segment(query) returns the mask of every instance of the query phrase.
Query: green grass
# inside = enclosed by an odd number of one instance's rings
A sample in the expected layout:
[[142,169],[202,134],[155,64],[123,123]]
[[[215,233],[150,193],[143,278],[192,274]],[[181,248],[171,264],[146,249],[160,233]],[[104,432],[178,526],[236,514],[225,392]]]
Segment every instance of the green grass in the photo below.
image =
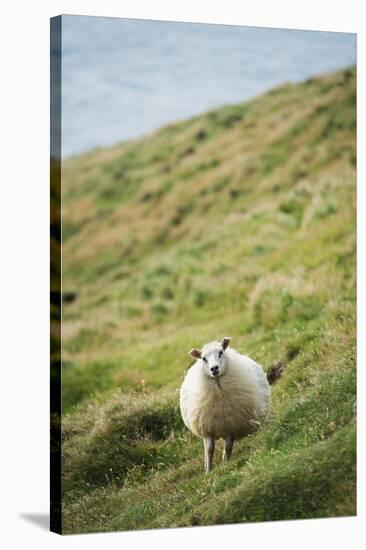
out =
[[[75,300],[63,305],[62,359],[63,407],[63,532],[70,533],[349,515],[356,514],[355,431],[356,376],[355,371],[355,72],[353,68],[295,85],[281,86],[252,101],[223,108],[164,128],[148,137],[67,160],[63,165],[63,292],[76,292]],[[288,365],[281,381],[273,387],[273,411],[263,430],[235,444],[232,463],[222,465],[217,451],[214,471],[204,475],[202,442],[187,431],[179,415],[178,390],[189,363],[188,349],[231,334],[233,346],[256,359],[266,369],[281,359]]]

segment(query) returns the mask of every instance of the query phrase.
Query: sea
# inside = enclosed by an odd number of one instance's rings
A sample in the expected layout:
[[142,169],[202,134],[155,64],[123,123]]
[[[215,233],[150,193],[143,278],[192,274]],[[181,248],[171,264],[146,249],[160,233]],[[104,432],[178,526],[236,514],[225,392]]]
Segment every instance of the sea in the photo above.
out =
[[62,18],[62,157],[70,157],[93,149],[144,136],[166,124],[185,119],[217,107],[247,100],[283,82],[298,82],[321,73],[330,72],[356,63],[356,34],[346,33],[155,21],[67,15]]

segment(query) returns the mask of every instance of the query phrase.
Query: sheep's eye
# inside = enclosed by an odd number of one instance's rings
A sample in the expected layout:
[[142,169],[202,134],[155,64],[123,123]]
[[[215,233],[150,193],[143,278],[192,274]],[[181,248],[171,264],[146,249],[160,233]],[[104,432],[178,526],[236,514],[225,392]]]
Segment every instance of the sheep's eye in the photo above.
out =
[[202,357],[203,360],[206,364],[207,362],[207,358],[206,357]]
[[223,353],[223,352],[221,349],[219,352],[219,357],[222,357]]

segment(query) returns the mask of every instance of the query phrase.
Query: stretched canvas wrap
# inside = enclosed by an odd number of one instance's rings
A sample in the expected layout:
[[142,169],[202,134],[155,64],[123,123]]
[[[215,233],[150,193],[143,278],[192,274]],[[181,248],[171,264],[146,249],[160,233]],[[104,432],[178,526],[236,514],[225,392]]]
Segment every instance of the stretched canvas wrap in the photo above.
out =
[[356,277],[356,38],[355,34],[76,16],[55,16],[51,21],[51,527],[52,531],[69,534],[345,516],[356,515],[356,345],[355,341]]

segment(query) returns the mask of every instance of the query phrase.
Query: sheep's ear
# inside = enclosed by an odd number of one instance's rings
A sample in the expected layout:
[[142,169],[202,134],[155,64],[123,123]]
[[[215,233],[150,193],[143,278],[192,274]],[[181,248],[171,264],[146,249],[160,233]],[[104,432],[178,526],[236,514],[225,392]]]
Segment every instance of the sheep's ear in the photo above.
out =
[[221,343],[224,350],[229,346],[231,339],[230,337],[224,337]]
[[195,349],[193,349],[189,352],[189,356],[190,355],[195,358],[200,359],[201,357],[201,351],[197,349],[193,348]]

